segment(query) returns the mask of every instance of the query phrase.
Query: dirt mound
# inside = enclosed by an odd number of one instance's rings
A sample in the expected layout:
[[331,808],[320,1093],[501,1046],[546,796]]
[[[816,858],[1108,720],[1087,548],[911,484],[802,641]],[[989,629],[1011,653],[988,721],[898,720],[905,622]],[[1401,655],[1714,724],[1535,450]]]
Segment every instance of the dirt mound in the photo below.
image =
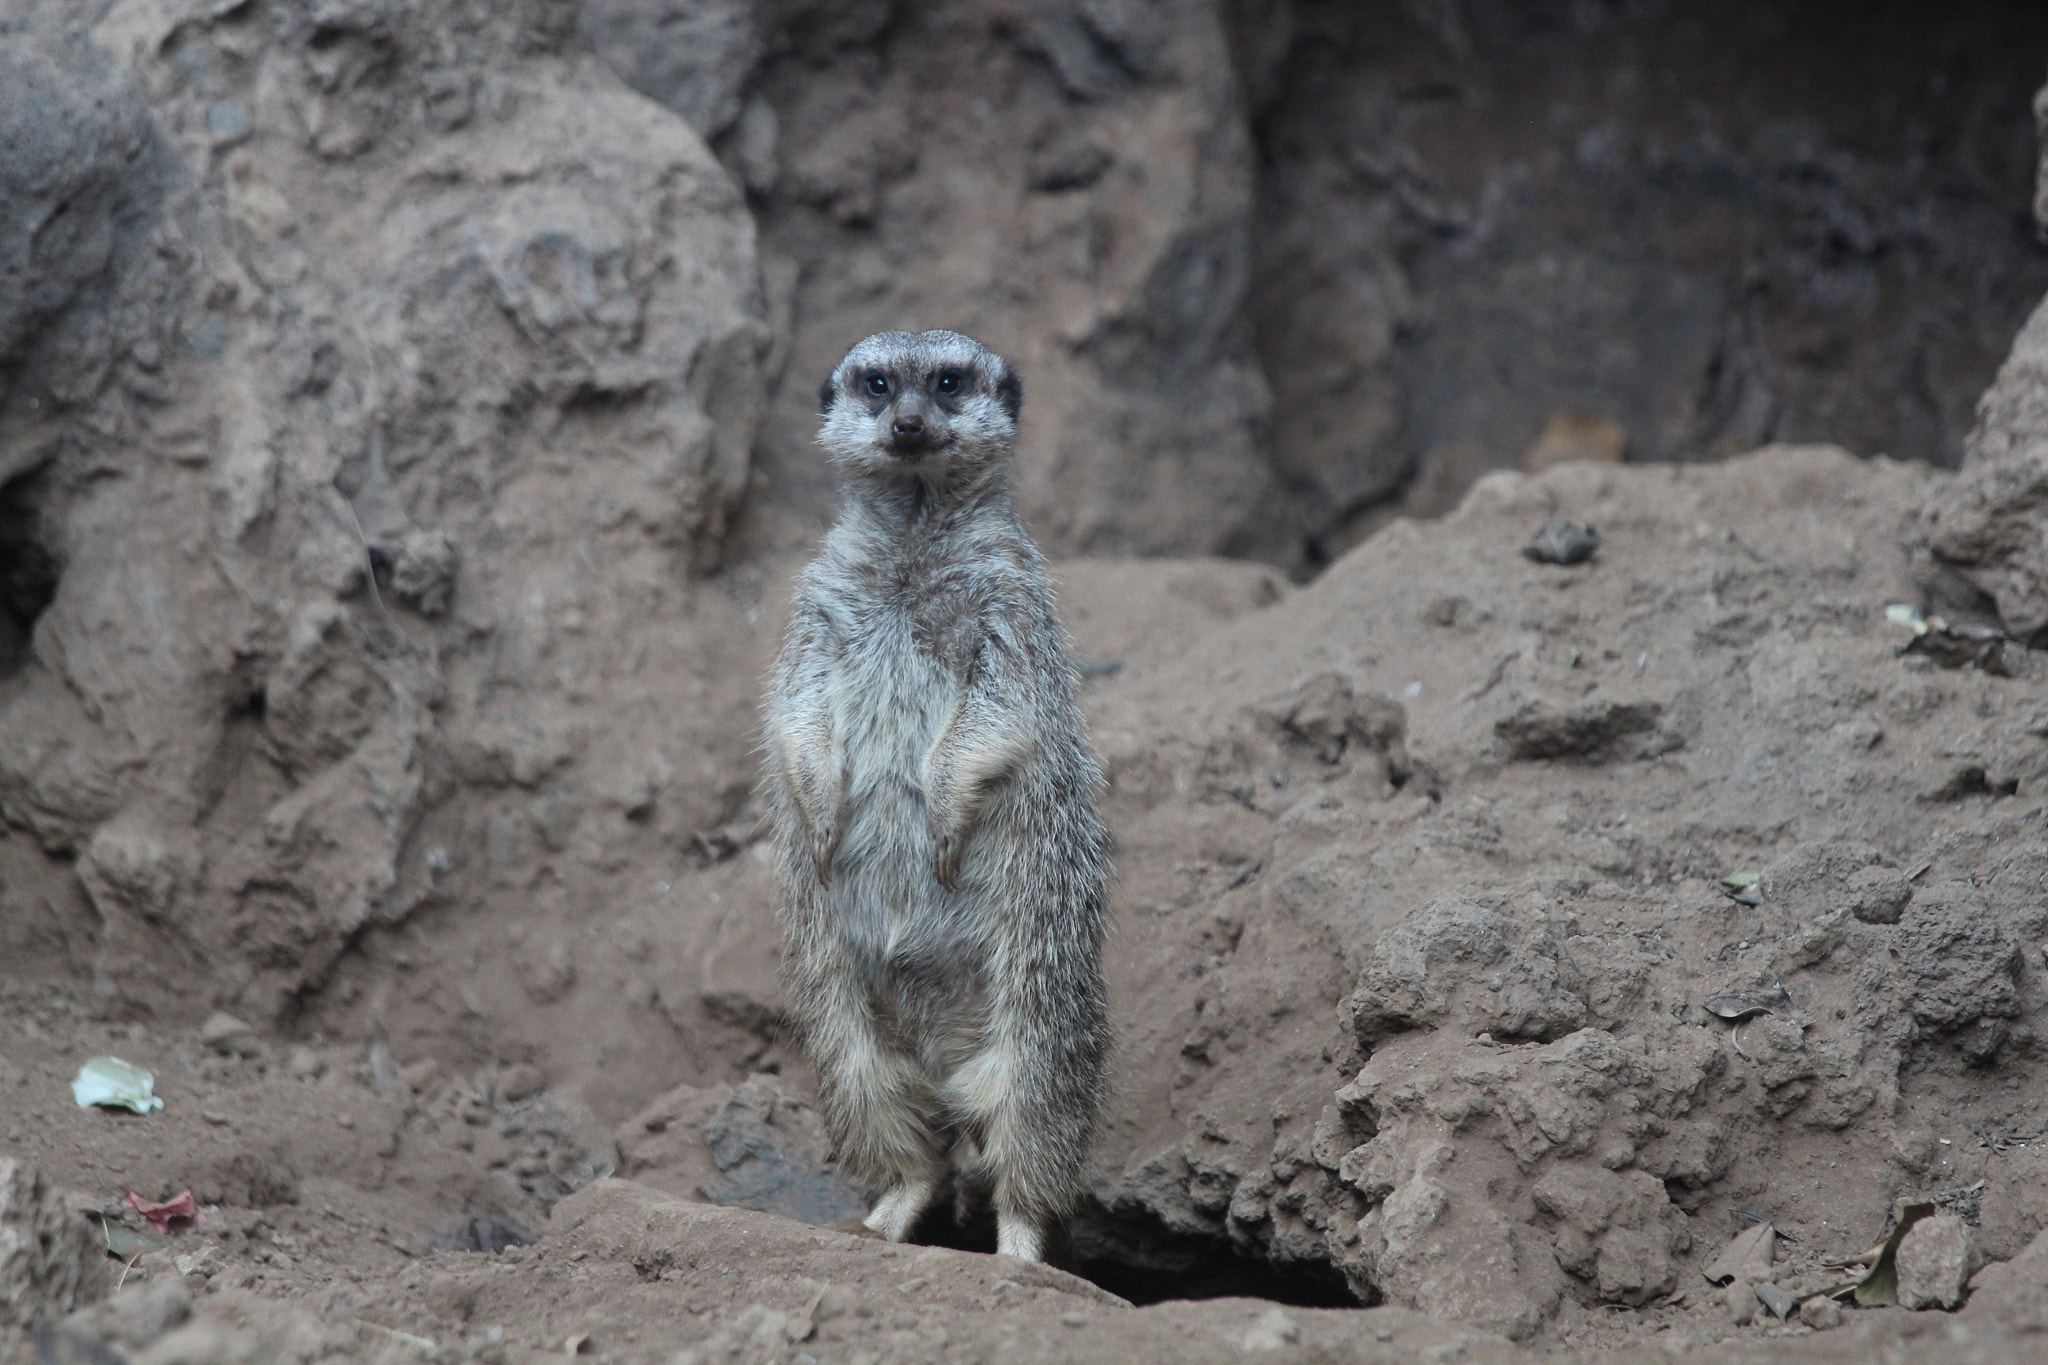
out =
[[[1103,1193],[1110,1212],[1288,1262],[1330,1260],[1359,1292],[1528,1333],[1553,1316],[1568,1338],[1592,1305],[1659,1300],[1755,1212],[1819,1255],[1851,1253],[1899,1193],[1984,1187],[1982,1241],[2011,1256],[2042,1226],[2040,1115],[2025,1100],[2038,1059],[2044,864],[2035,838],[2048,754],[2031,701],[2041,656],[2016,655],[2023,678],[1938,668],[1884,608],[1916,600],[1910,544],[1936,477],[1823,449],[1776,449],[1711,469],[1613,472],[1586,465],[1489,481],[1445,524],[1391,527],[1304,590],[1148,676],[1103,686],[1096,715],[1123,840],[1131,1155]],[[1258,708],[1317,687],[1332,668],[1359,694],[1400,699],[1410,780],[1378,760],[1263,733]],[[1559,514],[1601,528],[1599,557],[1572,569],[1532,565],[1517,553],[1532,530]],[[1725,994],[1774,1001],[1731,1024],[1702,1006]]]

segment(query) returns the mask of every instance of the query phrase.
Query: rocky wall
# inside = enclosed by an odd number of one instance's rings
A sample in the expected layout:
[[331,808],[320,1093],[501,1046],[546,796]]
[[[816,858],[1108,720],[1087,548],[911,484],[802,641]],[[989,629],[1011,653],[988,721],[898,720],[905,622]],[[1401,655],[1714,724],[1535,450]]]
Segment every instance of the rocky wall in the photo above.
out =
[[[95,973],[112,1006],[180,1016],[224,1003],[262,1021],[288,1014],[367,924],[392,924],[540,845],[584,838],[677,840],[721,822],[746,788],[746,678],[711,665],[723,610],[692,582],[715,564],[748,474],[769,340],[751,217],[703,141],[583,53],[562,6],[134,2],[96,12],[89,34],[47,26],[5,39],[20,192],[6,197],[5,552],[9,638],[0,641],[0,808],[6,816],[10,939]],[[604,777],[569,801],[552,794],[561,770],[581,763]]]

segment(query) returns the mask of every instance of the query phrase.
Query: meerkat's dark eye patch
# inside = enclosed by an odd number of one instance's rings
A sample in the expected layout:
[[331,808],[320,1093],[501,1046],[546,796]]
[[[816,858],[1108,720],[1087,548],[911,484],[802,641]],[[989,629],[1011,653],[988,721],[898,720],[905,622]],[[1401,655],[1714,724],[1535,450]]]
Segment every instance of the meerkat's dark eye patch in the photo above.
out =
[[886,397],[892,391],[888,378],[879,372],[872,372],[861,380],[863,391],[872,397]]
[[1013,423],[1018,420],[1023,395],[1021,379],[1014,369],[1005,366],[995,386],[995,393]]
[[949,396],[958,395],[967,389],[967,379],[963,372],[956,369],[948,369],[938,373],[933,386],[938,394]]

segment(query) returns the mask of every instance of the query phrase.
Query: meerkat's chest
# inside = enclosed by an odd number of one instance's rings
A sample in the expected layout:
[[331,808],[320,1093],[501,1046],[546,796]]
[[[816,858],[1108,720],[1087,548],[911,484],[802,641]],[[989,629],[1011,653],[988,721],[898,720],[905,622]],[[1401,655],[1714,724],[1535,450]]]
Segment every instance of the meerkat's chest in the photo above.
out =
[[957,703],[960,685],[952,670],[940,660],[913,621],[905,614],[883,611],[862,614],[843,625],[829,693],[834,733],[838,735],[851,797],[859,796],[879,786],[916,789],[923,761]]

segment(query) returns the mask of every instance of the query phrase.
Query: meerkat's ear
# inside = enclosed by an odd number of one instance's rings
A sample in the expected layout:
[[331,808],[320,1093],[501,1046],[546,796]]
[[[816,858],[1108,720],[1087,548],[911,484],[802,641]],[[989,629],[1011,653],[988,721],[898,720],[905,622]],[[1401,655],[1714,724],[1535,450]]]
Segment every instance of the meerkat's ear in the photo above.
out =
[[833,406],[836,396],[836,389],[833,376],[829,375],[823,382],[819,391],[820,412],[828,415]]
[[1005,363],[995,385],[995,393],[1013,423],[1018,421],[1022,398],[1022,387],[1021,378],[1014,369]]

